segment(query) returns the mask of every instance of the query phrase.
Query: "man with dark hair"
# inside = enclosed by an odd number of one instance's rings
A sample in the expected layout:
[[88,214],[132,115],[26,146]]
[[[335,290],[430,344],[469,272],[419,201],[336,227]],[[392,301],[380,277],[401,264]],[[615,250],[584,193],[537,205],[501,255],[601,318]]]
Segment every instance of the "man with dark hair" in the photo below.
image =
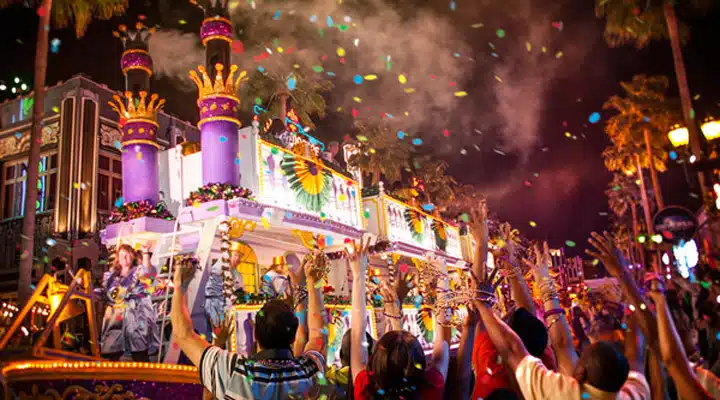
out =
[[[327,344],[327,324],[324,318],[324,308],[319,279],[312,271],[313,258],[304,264],[293,276],[303,277],[302,281],[295,279],[295,299],[308,298],[302,304],[298,313],[301,318],[307,318],[308,340],[304,346],[295,346],[303,353],[296,358],[291,349],[296,341],[299,322],[292,308],[282,301],[274,300],[267,302],[256,315],[254,336],[258,346],[258,353],[252,357],[246,358],[211,345],[195,334],[185,303],[188,282],[183,282],[180,268],[176,269],[174,277],[175,291],[172,302],[171,317],[173,328],[173,338],[182,350],[199,370],[201,383],[218,399],[269,399],[308,398],[318,379],[325,373],[325,355]],[[306,317],[304,313],[306,307],[308,312]]]
[[545,325],[536,317],[524,308],[519,308],[512,313],[509,321],[509,325],[515,333],[519,336],[529,353],[534,357],[541,358],[546,350],[548,341],[548,334]]
[[614,344],[607,342],[600,341],[589,346],[582,352],[578,366],[575,374],[575,378],[605,392],[615,393],[620,391],[629,375],[630,369],[627,358],[618,349]]

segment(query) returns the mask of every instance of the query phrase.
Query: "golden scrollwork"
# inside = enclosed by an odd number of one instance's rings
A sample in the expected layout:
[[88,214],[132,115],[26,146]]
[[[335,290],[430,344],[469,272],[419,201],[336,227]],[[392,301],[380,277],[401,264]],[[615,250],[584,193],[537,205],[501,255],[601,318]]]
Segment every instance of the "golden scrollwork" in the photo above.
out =
[[254,230],[258,223],[254,221],[249,221],[236,218],[230,218],[230,226],[229,235],[231,239],[238,239],[242,237],[246,231],[251,232]]
[[40,394],[40,387],[35,383],[32,387],[32,392],[29,394],[23,391],[19,394],[19,400],[67,400],[71,399],[84,400],[151,400],[145,397],[137,395],[129,391],[124,391],[122,385],[118,384],[113,384],[112,386],[102,385],[96,385],[93,392],[81,386],[73,385],[68,387],[61,393],[55,389],[46,389],[44,393]]

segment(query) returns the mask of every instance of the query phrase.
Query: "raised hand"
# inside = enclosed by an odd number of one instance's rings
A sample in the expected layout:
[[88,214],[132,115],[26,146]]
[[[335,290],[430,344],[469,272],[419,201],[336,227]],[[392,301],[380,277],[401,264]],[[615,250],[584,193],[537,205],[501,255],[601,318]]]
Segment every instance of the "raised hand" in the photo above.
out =
[[364,237],[357,241],[352,241],[351,245],[345,250],[346,256],[350,264],[354,276],[359,277],[365,275],[369,261],[368,257],[371,238],[372,237],[368,236],[366,241]]
[[233,323],[233,319],[231,314],[226,314],[221,316],[220,320],[218,325],[213,326],[213,344],[224,348],[228,340],[231,336],[235,328],[235,324]]
[[479,311],[476,305],[472,302],[466,305],[467,311],[467,315],[463,323],[463,328],[473,328],[477,325],[480,320],[480,316]]
[[547,242],[543,242],[542,251],[540,246],[536,244],[533,248],[533,251],[535,255],[535,262],[525,259],[524,261],[526,265],[530,267],[531,271],[532,271],[536,281],[537,281],[543,278],[547,278],[550,279],[550,275],[549,268],[551,263],[551,259],[549,251],[549,247]]
[[613,237],[607,232],[603,232],[603,235],[593,232],[588,240],[589,244],[596,250],[586,250],[587,254],[600,260],[603,264],[608,272],[615,277],[621,276],[623,269],[615,253],[615,249]]
[[470,229],[472,233],[476,240],[480,240],[488,235],[488,228],[487,217],[488,209],[485,200],[481,200],[476,207],[471,210],[471,220],[469,224]]
[[505,243],[505,248],[511,260],[514,255],[515,249],[515,244],[513,240],[512,228],[509,223],[504,223],[500,225],[502,239]]

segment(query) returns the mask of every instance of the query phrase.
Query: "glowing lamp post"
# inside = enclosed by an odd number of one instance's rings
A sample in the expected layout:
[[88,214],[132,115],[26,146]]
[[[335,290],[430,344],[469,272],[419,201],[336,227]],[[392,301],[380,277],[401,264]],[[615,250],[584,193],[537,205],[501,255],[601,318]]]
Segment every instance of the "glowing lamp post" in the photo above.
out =
[[[689,141],[689,133],[687,128],[679,124],[675,124],[671,129],[667,136],[674,147],[680,147],[688,145]],[[720,122],[710,117],[708,117],[702,125],[701,128],[703,135],[707,141],[711,141],[720,138]]]

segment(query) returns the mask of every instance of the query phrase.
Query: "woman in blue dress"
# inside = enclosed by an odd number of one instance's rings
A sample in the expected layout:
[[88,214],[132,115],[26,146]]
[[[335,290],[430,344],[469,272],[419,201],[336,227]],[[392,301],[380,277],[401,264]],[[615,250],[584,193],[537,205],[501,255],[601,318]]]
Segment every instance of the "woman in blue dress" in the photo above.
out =
[[118,360],[126,352],[130,352],[134,361],[149,361],[149,355],[157,352],[159,344],[159,336],[156,323],[157,316],[152,306],[151,294],[152,283],[155,273],[154,269],[150,262],[149,244],[143,247],[142,263],[138,265],[135,250],[129,245],[123,244],[118,247],[114,264],[103,276],[103,285],[107,299],[110,303],[105,311],[101,332],[101,353],[103,357],[112,360]]

